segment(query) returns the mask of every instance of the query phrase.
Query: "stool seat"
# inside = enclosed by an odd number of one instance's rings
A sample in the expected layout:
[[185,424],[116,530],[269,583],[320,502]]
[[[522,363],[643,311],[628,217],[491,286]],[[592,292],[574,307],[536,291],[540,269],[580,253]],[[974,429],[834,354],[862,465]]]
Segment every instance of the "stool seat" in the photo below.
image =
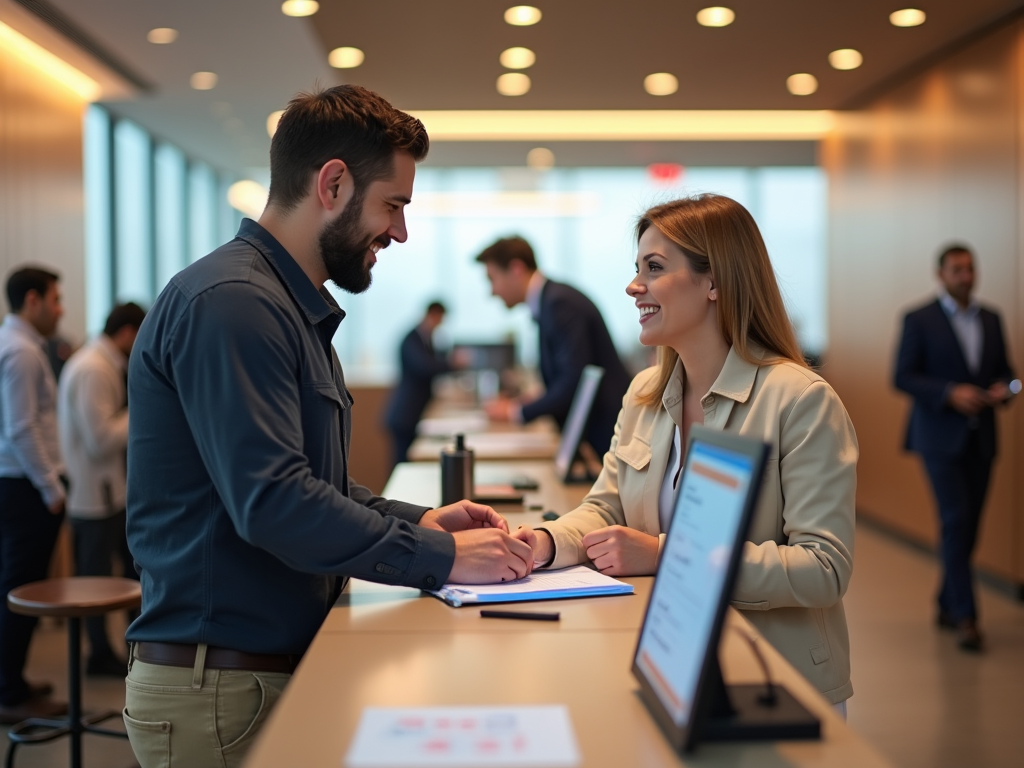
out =
[[33,616],[76,617],[87,617],[101,615],[115,610],[136,608],[141,605],[141,587],[138,581],[115,577],[70,577],[44,580],[30,583],[11,590],[8,595],[8,608],[15,613]]

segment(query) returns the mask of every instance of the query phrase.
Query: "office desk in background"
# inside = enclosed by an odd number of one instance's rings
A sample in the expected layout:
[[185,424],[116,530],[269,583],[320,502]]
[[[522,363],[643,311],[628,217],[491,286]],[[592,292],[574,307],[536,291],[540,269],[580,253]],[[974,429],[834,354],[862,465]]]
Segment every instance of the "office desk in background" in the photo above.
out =
[[466,409],[435,402],[430,408],[418,427],[419,433],[408,453],[409,461],[438,461],[441,450],[454,443],[453,435],[459,433],[465,434],[467,446],[475,451],[477,460],[535,460],[552,459],[556,454],[560,439],[560,434],[554,421],[549,418],[542,418],[525,425],[489,421],[483,411]]
[[[543,602],[543,610],[561,612],[559,623],[482,619],[476,607],[455,609],[415,589],[352,581],[326,620],[265,727],[246,764],[247,768],[342,767],[364,707],[475,706],[561,704],[568,706],[583,765],[587,768],[658,768],[684,765],[765,768],[883,768],[890,765],[837,716],[829,704],[765,641],[760,643],[774,681],[781,683],[822,720],[822,741],[702,744],[695,754],[682,759],[669,745],[641,701],[630,667],[653,577],[625,578],[636,587],[636,595]],[[741,614],[730,609],[719,653],[726,682],[761,682],[764,676],[742,633],[754,632]],[[440,470],[433,464],[401,464],[390,479],[384,495],[425,504],[437,503]],[[563,486],[555,481],[549,462],[494,464],[492,470],[535,474],[541,486],[532,496],[545,507],[573,507],[590,486]],[[502,509],[511,526],[539,522],[540,510]]]

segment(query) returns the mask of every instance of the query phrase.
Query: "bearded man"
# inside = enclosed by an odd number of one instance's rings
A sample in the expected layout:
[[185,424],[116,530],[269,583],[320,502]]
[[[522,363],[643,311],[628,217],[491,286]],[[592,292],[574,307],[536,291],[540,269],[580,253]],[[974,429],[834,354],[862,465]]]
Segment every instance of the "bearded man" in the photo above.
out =
[[506,522],[488,507],[465,501],[435,510],[378,497],[348,477],[352,402],[331,340],[344,315],[323,284],[329,279],[351,294],[367,290],[379,251],[407,236],[403,209],[411,200],[416,163],[428,152],[428,138],[421,123],[365,89],[348,85],[294,98],[282,117],[271,145],[271,186],[268,204],[258,223],[244,219],[236,238],[175,276],[157,300],[141,328],[131,359],[127,531],[143,587],[142,613],[126,633],[132,645],[124,720],[140,766],[236,766],[244,755],[348,577],[435,590],[447,581],[490,582],[521,577],[532,569],[531,549],[508,535]]

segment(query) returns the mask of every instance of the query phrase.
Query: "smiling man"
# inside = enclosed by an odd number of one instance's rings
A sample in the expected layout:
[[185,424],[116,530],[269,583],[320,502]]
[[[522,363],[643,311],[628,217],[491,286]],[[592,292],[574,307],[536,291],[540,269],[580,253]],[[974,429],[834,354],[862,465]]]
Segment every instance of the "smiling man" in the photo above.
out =
[[144,587],[142,613],[127,631],[132,645],[124,720],[140,766],[237,766],[349,576],[431,590],[447,581],[490,582],[522,577],[533,567],[530,547],[508,536],[506,522],[489,508],[466,501],[434,510],[377,497],[348,477],[352,403],[331,340],[345,314],[323,286],[328,279],[351,294],[367,290],[379,250],[407,238],[403,207],[411,201],[416,162],[426,155],[429,140],[421,123],[362,87],[340,86],[292,100],[271,143],[271,196],[259,223],[245,219],[236,238],[178,274],[160,295],[140,330],[130,363],[129,390],[133,416],[129,426],[128,539]]

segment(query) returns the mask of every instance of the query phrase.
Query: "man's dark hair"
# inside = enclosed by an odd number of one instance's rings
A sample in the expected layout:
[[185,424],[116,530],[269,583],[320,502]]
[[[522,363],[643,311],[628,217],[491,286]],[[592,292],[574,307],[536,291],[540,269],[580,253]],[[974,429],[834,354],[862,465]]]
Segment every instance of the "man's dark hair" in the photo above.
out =
[[138,330],[146,316],[146,311],[136,303],[129,302],[117,305],[113,308],[107,318],[103,332],[107,337],[112,337],[124,327],[128,326]]
[[938,257],[938,269],[942,269],[948,256],[958,253],[966,253],[974,257],[971,248],[961,243],[951,243],[944,248],[940,253]]
[[536,271],[537,266],[533,249],[526,240],[518,236],[500,239],[486,248],[476,257],[476,261],[483,264],[494,264],[504,271],[508,270],[512,261],[516,260],[521,261],[529,271]]
[[35,267],[25,267],[12,272],[7,278],[6,291],[10,311],[14,313],[20,312],[24,305],[27,294],[31,291],[36,291],[40,297],[44,296],[52,285],[60,279],[58,274],[45,268]]
[[433,301],[427,306],[426,313],[428,314],[436,312],[446,313],[446,307],[442,302],[438,301]]
[[268,203],[283,211],[292,210],[308,194],[311,177],[333,158],[345,162],[357,187],[361,189],[372,182],[390,176],[393,172],[395,152],[407,152],[418,162],[425,157],[429,148],[429,139],[423,124],[417,119],[397,109],[376,93],[356,85],[340,85],[313,93],[302,93],[291,100],[279,122],[271,143],[270,155],[271,179]]

